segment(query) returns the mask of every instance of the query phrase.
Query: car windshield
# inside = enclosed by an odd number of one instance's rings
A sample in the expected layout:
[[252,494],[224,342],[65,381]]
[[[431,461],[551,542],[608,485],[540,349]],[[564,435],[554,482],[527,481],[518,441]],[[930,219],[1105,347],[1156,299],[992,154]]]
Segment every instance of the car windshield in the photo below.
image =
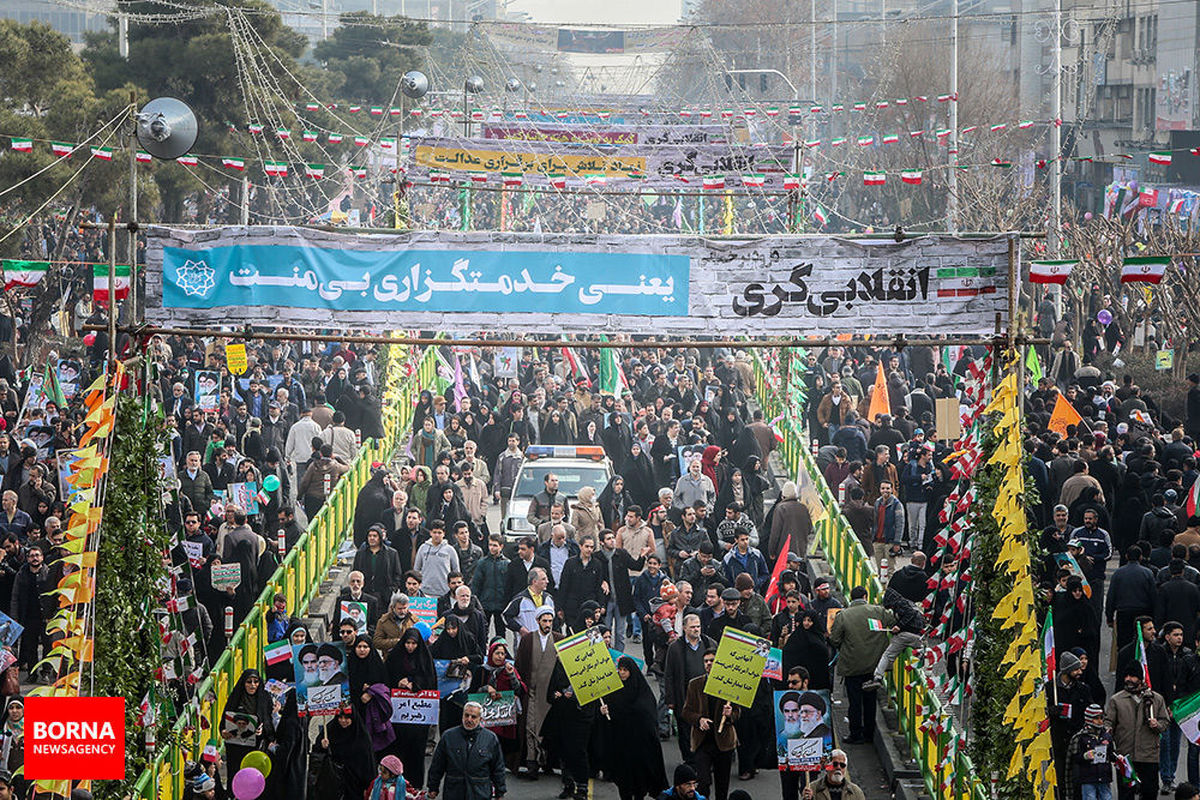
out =
[[551,471],[559,477],[559,492],[571,497],[576,497],[583,486],[590,485],[594,487],[598,496],[607,484],[609,476],[606,466],[602,463],[589,462],[565,467],[527,463],[522,469],[518,483],[513,493],[513,497],[531,497],[544,489],[544,476]]

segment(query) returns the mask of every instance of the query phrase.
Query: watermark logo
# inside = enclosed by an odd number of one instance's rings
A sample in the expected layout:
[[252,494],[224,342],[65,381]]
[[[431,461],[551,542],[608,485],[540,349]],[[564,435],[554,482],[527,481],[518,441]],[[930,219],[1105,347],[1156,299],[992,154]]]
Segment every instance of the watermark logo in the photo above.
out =
[[41,780],[120,780],[125,778],[125,699],[119,697],[67,698],[29,697],[25,707],[25,774],[27,778]]

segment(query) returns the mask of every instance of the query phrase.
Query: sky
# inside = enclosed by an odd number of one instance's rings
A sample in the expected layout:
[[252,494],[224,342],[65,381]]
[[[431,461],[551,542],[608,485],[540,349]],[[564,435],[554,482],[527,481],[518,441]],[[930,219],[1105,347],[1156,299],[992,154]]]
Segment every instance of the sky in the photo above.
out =
[[674,23],[680,18],[681,0],[587,0],[508,0],[507,6],[509,13],[527,12],[534,21],[600,25]]

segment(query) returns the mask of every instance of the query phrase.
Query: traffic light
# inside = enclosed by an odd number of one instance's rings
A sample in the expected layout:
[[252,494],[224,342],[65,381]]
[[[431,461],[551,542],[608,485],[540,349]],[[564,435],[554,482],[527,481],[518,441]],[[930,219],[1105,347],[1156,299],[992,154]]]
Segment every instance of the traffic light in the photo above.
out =
[[760,79],[759,84],[760,82],[759,90],[761,94],[766,94],[768,90],[768,73],[760,73],[759,77]]

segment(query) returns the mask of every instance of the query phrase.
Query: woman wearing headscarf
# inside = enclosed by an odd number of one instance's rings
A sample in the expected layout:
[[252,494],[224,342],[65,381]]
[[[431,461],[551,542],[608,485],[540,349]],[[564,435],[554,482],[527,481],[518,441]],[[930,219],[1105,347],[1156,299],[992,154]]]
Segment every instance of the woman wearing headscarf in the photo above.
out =
[[[444,628],[442,633],[430,647],[430,653],[435,660],[446,660],[452,662],[448,668],[451,677],[457,675],[465,677],[483,662],[480,648],[474,635],[469,631],[463,628],[461,619],[453,614],[447,614],[444,619]],[[459,723],[465,698],[452,696],[441,699],[439,714],[439,732],[443,732]]]
[[409,507],[424,510],[427,506],[427,497],[432,483],[432,468],[422,465],[418,465],[413,468],[413,482],[408,486]]
[[582,705],[578,702],[566,673],[563,663],[560,659],[555,664],[545,691],[545,697],[550,706],[541,728],[541,735],[549,758],[559,758],[562,764],[563,793],[559,797],[569,798],[573,796],[578,800],[585,800],[588,796],[589,767],[588,746],[591,729],[597,711],[598,700]]
[[275,730],[275,749],[271,756],[272,765],[267,790],[270,796],[280,800],[303,797],[307,789],[308,767],[310,744],[307,728],[307,718],[302,724],[298,711],[298,704],[295,690],[291,689],[285,694],[278,725]]
[[328,797],[330,791],[340,791],[340,796],[350,800],[358,800],[363,797],[375,773],[375,761],[369,736],[361,720],[351,707],[345,706],[324,726],[320,746],[327,750],[339,781],[338,787],[320,787],[317,796]]
[[241,540],[235,546],[233,552],[233,560],[241,565],[241,582],[235,589],[231,604],[234,611],[234,625],[236,629],[250,612],[260,592],[258,585],[258,572],[259,554],[254,544],[249,540]]
[[599,421],[597,417],[593,414],[583,422],[576,444],[582,446],[604,447],[604,443],[601,435]]
[[[226,741],[226,762],[234,772],[238,771],[245,756],[255,749],[266,751],[267,747],[275,738],[273,719],[273,702],[271,696],[265,691],[260,673],[254,669],[246,669],[239,678],[232,690],[222,712],[222,736]],[[254,744],[236,744],[231,741],[235,736],[228,723],[234,722],[240,717],[250,717],[248,724],[254,733]]]
[[479,532],[474,522],[471,518],[462,499],[459,494],[461,490],[451,482],[437,485],[433,491],[442,493],[440,497],[435,498],[429,508],[428,520],[442,520],[448,533],[454,531],[456,523],[460,521],[466,522],[470,531],[472,542],[479,539]]
[[576,530],[576,541],[582,541],[585,536],[590,535],[598,539],[600,530],[607,527],[600,508],[596,500],[596,493],[594,487],[590,485],[584,485],[579,490],[578,497],[571,507],[570,519]]
[[421,430],[424,418],[431,414],[433,402],[432,392],[428,390],[421,390],[417,403],[414,408],[412,422],[412,433],[415,434]]
[[799,614],[801,625],[790,633],[782,649],[782,668],[785,676],[791,668],[799,666],[806,668],[809,674],[809,688],[815,690],[832,689],[830,665],[831,656],[829,647],[822,632],[819,616],[820,612],[814,609],[802,609]]
[[467,430],[463,427],[462,419],[457,413],[450,416],[446,427],[443,432],[452,449],[453,453],[456,457],[461,454],[465,443],[469,437]]
[[602,726],[608,742],[604,752],[611,754],[606,770],[608,775],[617,786],[621,800],[640,800],[648,794],[653,797],[668,786],[664,765],[661,745],[657,732],[657,701],[644,675],[630,657],[622,656],[617,663],[617,671],[623,687],[602,699],[601,714],[606,718]]
[[[264,675],[266,680],[277,680],[289,683],[295,681],[294,668],[290,657],[285,661],[280,661],[273,664],[265,664]],[[304,645],[313,641],[306,627],[300,621],[293,621],[289,626],[284,638],[292,645]]]
[[725,467],[721,460],[721,448],[716,445],[709,445],[703,452],[701,459],[702,473],[712,481],[715,491],[720,492],[725,478]]
[[625,512],[629,505],[633,505],[633,500],[625,486],[625,478],[618,474],[612,476],[598,498],[597,502],[604,528],[610,530],[615,530],[624,524]]
[[719,422],[713,430],[718,445],[727,451],[732,451],[744,427],[735,407],[729,406],[721,410]]
[[[403,633],[399,642],[389,654],[385,665],[387,670],[389,687],[412,692],[436,689],[437,685],[435,670],[428,646],[418,631],[413,627]],[[425,780],[425,746],[429,726],[395,723],[396,738],[393,749],[404,765],[404,776],[407,782],[417,789],[423,788]]]
[[657,502],[657,495],[658,485],[654,475],[653,464],[649,455],[642,448],[640,442],[634,441],[630,447],[630,452],[623,474],[627,491],[635,503],[645,509],[649,508]]
[[[24,697],[17,695],[9,697],[4,712],[3,724],[0,728],[0,768],[15,776],[24,763]],[[14,796],[24,797],[26,782],[23,776],[13,780]]]
[[346,655],[348,686],[356,708],[361,710],[365,701],[362,696],[373,684],[388,684],[388,674],[382,658],[373,646],[370,637],[363,635],[358,635]]
[[733,503],[740,503],[745,509],[748,496],[743,470],[734,466],[718,493],[714,511],[715,519],[720,520],[725,519],[725,511]]
[[743,479],[746,489],[745,508],[746,512],[760,532],[760,543],[764,538],[762,532],[764,517],[764,494],[768,487],[766,477],[762,472],[762,459],[757,455],[751,455],[746,460],[742,469]]
[[570,445],[574,443],[574,438],[567,423],[559,409],[552,409],[540,431],[538,443],[546,445]]
[[[503,638],[496,638],[490,643],[484,663],[475,669],[469,692],[473,694],[483,692],[493,699],[499,698],[501,692],[513,692],[518,704],[518,712],[526,702],[528,691],[526,684],[515,668],[514,662],[509,657],[508,645]],[[520,760],[522,741],[518,724],[488,728],[499,738],[503,754],[508,768],[515,773]]]

